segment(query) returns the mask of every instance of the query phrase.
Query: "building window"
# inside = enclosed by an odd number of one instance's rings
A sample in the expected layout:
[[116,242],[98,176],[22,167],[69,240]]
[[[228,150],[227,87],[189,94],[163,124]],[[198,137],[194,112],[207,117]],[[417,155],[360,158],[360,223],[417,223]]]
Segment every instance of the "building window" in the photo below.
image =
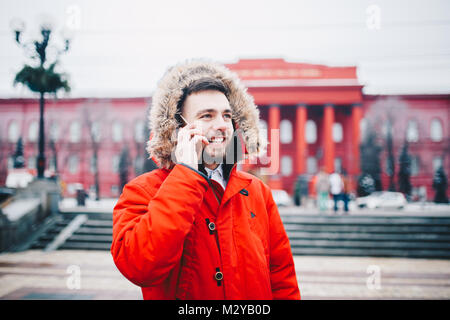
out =
[[53,121],[50,125],[49,130],[49,137],[51,141],[57,141],[59,137],[59,126],[57,122]]
[[134,130],[135,128],[134,137],[136,142],[141,143],[145,141],[145,136],[144,138],[145,130],[145,122],[141,120],[137,121],[135,123]]
[[81,138],[81,126],[79,121],[72,121],[70,125],[70,135],[69,133],[70,138],[70,142],[75,143],[76,143],[80,142]]
[[419,138],[418,124],[416,120],[409,120],[408,123],[407,127],[406,138],[408,142],[416,142],[420,139]]
[[340,157],[336,157],[334,160],[334,171],[340,173],[342,173],[342,159]]
[[411,156],[411,176],[417,176],[419,173],[420,168],[420,164],[419,157],[417,156]]
[[439,168],[443,166],[443,158],[440,156],[435,156],[432,161],[433,173],[437,171]]
[[114,196],[118,196],[119,194],[119,187],[116,185],[112,185],[111,188],[111,194]]
[[307,173],[312,174],[316,174],[318,172],[317,159],[315,157],[311,156],[307,158]]
[[281,143],[283,143],[288,144],[286,143],[291,143],[293,139],[293,133],[292,124],[290,120],[285,119],[280,122],[280,139]]
[[332,132],[333,140],[334,142],[338,143],[343,141],[343,128],[341,124],[339,123],[334,123],[332,128]]
[[283,156],[281,159],[281,174],[284,176],[290,176],[292,173],[293,169],[292,158],[289,156]]
[[439,142],[442,141],[443,137],[443,131],[442,122],[438,119],[434,119],[431,121],[430,130],[430,134],[431,140],[435,142]]
[[112,157],[112,169],[113,173],[118,173],[119,171],[119,165],[120,159],[120,155],[116,155]]
[[29,158],[28,156],[27,163],[27,168],[30,169],[37,169],[37,167],[36,156],[30,156]]
[[364,118],[360,120],[359,128],[360,130],[360,137],[361,141],[364,141],[366,139],[367,129],[368,124],[367,119]]
[[9,142],[16,143],[19,138],[20,132],[19,126],[17,121],[13,120],[9,125],[8,130],[8,138]]
[[305,135],[306,141],[308,144],[312,144],[316,143],[317,139],[317,128],[316,123],[312,120],[308,120],[306,121],[305,130]]
[[72,174],[74,174],[78,173],[79,167],[79,160],[77,155],[72,155],[69,157],[68,164],[69,168],[69,172]]
[[264,120],[260,119],[259,122],[259,128],[261,137],[267,141],[268,137],[268,129],[267,122]]
[[38,121],[32,121],[29,126],[28,131],[28,140],[31,142],[36,142],[38,139],[39,125]]
[[93,121],[91,127],[91,132],[92,138],[94,142],[100,142],[101,136],[101,123],[98,121]]
[[114,142],[121,142],[123,138],[123,129],[122,124],[118,121],[114,121],[112,129],[112,138]]

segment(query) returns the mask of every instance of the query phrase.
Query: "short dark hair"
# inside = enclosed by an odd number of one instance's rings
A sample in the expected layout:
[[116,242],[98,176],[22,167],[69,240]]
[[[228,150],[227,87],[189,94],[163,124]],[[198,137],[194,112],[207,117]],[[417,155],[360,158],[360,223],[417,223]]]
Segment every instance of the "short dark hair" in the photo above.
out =
[[218,91],[222,93],[228,98],[229,93],[229,89],[225,85],[220,79],[212,78],[201,78],[193,82],[188,86],[183,89],[183,94],[178,102],[177,107],[177,113],[181,113],[184,102],[189,95],[197,92],[209,90],[213,90]]

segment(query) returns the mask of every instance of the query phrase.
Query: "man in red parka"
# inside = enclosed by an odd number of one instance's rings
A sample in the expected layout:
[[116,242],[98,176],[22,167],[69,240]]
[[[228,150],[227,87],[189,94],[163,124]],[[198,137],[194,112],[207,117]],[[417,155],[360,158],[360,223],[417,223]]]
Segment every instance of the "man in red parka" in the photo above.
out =
[[160,167],[135,178],[126,185],[114,209],[113,218],[113,239],[111,251],[115,264],[125,277],[142,288],[144,299],[300,299],[300,294],[290,244],[269,188],[260,179],[236,169],[239,153],[236,133],[240,133],[246,152],[250,155],[258,155],[266,146],[258,131],[259,113],[252,99],[235,75],[222,65],[203,61],[190,61],[170,68],[159,83],[152,99],[149,121],[152,134],[147,147],[150,156]]

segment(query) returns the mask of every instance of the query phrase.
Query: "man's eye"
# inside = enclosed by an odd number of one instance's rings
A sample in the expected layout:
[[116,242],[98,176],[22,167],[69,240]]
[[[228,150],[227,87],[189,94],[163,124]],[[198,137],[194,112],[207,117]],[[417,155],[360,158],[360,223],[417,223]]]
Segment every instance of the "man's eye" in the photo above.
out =
[[211,115],[209,114],[205,114],[200,117],[201,118],[211,118]]
[[228,119],[231,119],[232,117],[232,115],[230,114],[225,114],[224,117]]

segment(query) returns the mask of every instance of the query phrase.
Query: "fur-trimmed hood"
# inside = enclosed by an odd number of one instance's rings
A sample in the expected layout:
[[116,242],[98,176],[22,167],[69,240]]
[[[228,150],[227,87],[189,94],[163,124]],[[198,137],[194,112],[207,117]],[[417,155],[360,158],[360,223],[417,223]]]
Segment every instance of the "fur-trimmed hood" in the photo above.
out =
[[178,103],[183,95],[183,90],[195,81],[205,78],[213,78],[221,80],[228,89],[229,93],[228,98],[232,111],[232,117],[236,126],[239,130],[249,156],[256,156],[265,150],[266,142],[260,135],[258,126],[259,122],[259,111],[254,103],[253,98],[247,93],[247,89],[241,84],[237,76],[223,65],[213,62],[201,60],[192,60],[169,68],[159,83],[153,97],[149,117],[149,127],[151,131],[151,138],[147,144],[147,152],[161,167],[168,168],[172,165],[171,155],[176,146],[175,133],[178,127],[178,123],[175,117]]

